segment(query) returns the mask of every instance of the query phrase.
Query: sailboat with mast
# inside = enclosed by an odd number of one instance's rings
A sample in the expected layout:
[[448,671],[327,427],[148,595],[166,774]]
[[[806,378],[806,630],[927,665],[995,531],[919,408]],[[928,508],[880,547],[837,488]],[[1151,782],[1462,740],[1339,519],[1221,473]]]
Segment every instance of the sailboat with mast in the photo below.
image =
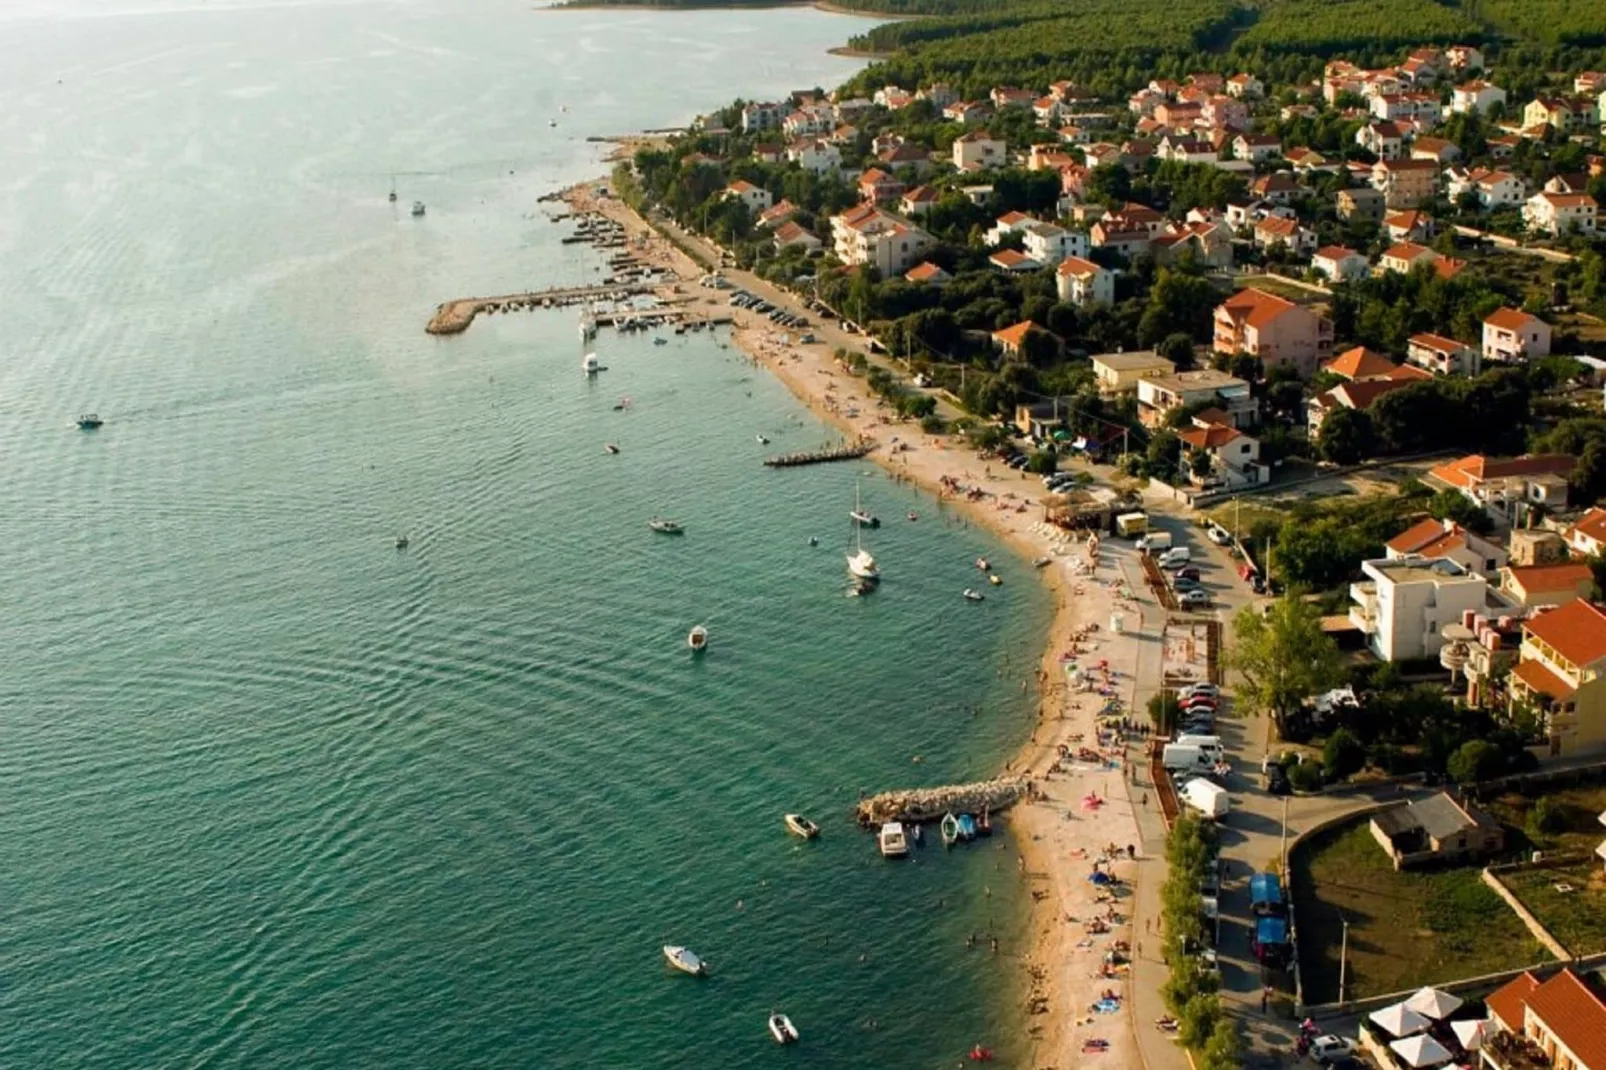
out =
[[[851,575],[864,583],[873,584],[879,581],[880,574],[875,558],[862,545],[863,524],[856,520],[854,525],[855,535],[855,552],[847,555],[847,568]],[[854,517],[861,515],[860,498],[860,490],[856,483]]]

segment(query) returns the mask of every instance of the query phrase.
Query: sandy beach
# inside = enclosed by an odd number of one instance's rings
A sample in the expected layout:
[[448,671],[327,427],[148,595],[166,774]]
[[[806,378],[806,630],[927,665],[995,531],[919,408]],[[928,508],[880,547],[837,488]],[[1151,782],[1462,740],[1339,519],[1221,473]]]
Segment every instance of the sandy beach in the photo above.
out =
[[[1034,801],[1015,808],[1008,817],[1021,851],[1020,872],[1032,895],[1031,944],[1007,951],[1023,962],[1035,1068],[1077,1066],[1097,1044],[1101,1065],[1119,1069],[1141,1065],[1131,1023],[1123,946],[1142,944],[1143,935],[1133,932],[1130,846],[1139,843],[1134,807],[1147,798],[1128,791],[1126,758],[1141,753],[1102,712],[1113,697],[1128,718],[1147,720],[1129,708],[1137,665],[1139,613],[1118,560],[1108,550],[1091,556],[1085,540],[1045,523],[1038,478],[985,460],[956,437],[926,435],[913,422],[901,422],[832,356],[839,345],[862,351],[863,337],[843,334],[833,323],[814,328],[817,344],[791,344],[765,319],[728,306],[725,292],[695,287],[702,269],[625,205],[580,185],[564,195],[576,211],[599,211],[646,238],[637,255],[674,271],[683,283],[664,296],[735,317],[734,341],[754,362],[773,371],[811,411],[849,437],[866,437],[880,444],[869,456],[893,476],[935,494],[944,510],[986,527],[1009,544],[1021,560],[1003,571],[1004,583],[1043,582],[1056,600],[1038,676],[1041,701],[1037,725],[1028,744],[1001,772],[1029,774],[1038,790]],[[801,311],[799,302],[748,273],[726,269],[731,283]],[[1124,883],[1112,894],[1092,877],[1095,867]],[[1125,618],[1124,635],[1110,631],[1112,612]],[[1033,569],[1032,561],[1051,557],[1047,566]]]

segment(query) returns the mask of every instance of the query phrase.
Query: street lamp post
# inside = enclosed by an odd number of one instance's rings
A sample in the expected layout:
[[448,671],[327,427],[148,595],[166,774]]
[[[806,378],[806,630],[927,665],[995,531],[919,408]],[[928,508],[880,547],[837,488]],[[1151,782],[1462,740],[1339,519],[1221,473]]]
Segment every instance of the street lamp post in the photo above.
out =
[[1348,925],[1347,918],[1341,917],[1342,930],[1341,943],[1341,957],[1338,984],[1338,1001],[1342,1006],[1345,996],[1345,989],[1347,958],[1347,939]]

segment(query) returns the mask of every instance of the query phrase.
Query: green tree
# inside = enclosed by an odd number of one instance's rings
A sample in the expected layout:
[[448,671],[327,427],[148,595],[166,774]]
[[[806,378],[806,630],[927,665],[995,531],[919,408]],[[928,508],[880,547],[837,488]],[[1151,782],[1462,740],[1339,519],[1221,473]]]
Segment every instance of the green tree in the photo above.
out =
[[1365,410],[1340,408],[1326,415],[1322,421],[1318,434],[1318,448],[1323,459],[1338,465],[1353,465],[1365,460],[1374,454],[1377,444],[1377,437],[1370,417]]
[[1498,746],[1490,741],[1478,739],[1463,743],[1448,759],[1446,770],[1451,779],[1462,785],[1470,785],[1491,779],[1503,771],[1505,760]]
[[1148,712],[1158,734],[1167,735],[1174,733],[1181,721],[1181,710],[1178,701],[1173,693],[1162,691],[1151,697],[1147,703]]
[[1171,361],[1179,371],[1192,369],[1195,361],[1193,340],[1187,333],[1175,332],[1166,336],[1156,347],[1157,355]]
[[1323,766],[1334,780],[1342,780],[1364,768],[1366,756],[1366,748],[1356,736],[1346,728],[1340,727],[1330,735],[1323,749]]
[[1243,1065],[1241,1039],[1237,1025],[1230,1017],[1223,1015],[1216,1023],[1204,1048],[1199,1064],[1200,1070],[1236,1070]]
[[1428,513],[1436,519],[1453,521],[1474,532],[1485,534],[1492,530],[1493,522],[1487,512],[1476,505],[1458,491],[1447,489],[1435,493],[1427,504]]
[[1258,607],[1245,607],[1233,619],[1234,636],[1227,655],[1228,664],[1243,676],[1245,683],[1239,695],[1254,706],[1271,711],[1280,732],[1307,696],[1333,688],[1344,678],[1339,650],[1331,637],[1322,631],[1318,609],[1300,598],[1289,596],[1274,602],[1264,614]]
[[1032,453],[1028,460],[1028,470],[1037,474],[1049,474],[1057,471],[1057,454],[1052,450],[1039,450]]

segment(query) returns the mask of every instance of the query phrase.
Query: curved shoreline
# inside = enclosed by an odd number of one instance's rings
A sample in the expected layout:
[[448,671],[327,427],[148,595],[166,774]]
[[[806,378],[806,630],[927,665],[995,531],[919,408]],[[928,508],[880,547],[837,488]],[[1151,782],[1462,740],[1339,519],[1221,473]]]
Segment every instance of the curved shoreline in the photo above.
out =
[[[768,321],[735,309],[732,339],[754,362],[773,372],[818,419],[849,437],[874,439],[884,445],[869,456],[896,480],[916,485],[996,536],[1020,558],[1019,577],[1030,573],[1050,591],[1055,605],[1039,664],[1039,710],[1031,736],[1001,772],[1031,777],[1039,797],[1005,815],[1020,851],[1020,873],[1030,888],[1030,945],[1019,954],[1030,976],[1028,1005],[1041,1001],[1042,1011],[1028,1010],[1025,1021],[1034,1064],[1069,1066],[1083,1061],[1081,1043],[1095,1035],[1110,1042],[1099,1062],[1113,1070],[1142,1066],[1129,1011],[1132,993],[1128,976],[1109,981],[1087,971],[1094,961],[1082,921],[1103,910],[1083,872],[1106,844],[1125,845],[1139,842],[1135,808],[1126,782],[1127,761],[1114,768],[1076,764],[1068,772],[1050,773],[1065,747],[1072,753],[1098,741],[1099,694],[1072,690],[1065,660],[1104,661],[1116,672],[1116,690],[1123,699],[1132,695],[1141,636],[1108,632],[1111,615],[1121,612],[1141,626],[1141,614],[1119,562],[1108,552],[1090,572],[1075,572],[1076,551],[1061,533],[1042,524],[1031,476],[989,463],[955,438],[923,435],[916,425],[887,420],[863,378],[850,375],[831,356],[837,345],[862,349],[862,339],[844,334],[835,324],[817,324],[815,345],[787,345]],[[576,210],[600,211],[643,238],[642,257],[656,260],[686,283],[704,274],[681,246],[701,241],[684,233],[664,234],[617,198],[594,198],[589,182],[567,189],[562,196]],[[797,299],[742,271],[723,272],[737,286],[762,293],[768,300],[801,309]],[[1108,986],[1126,996],[1120,1016],[1098,1019],[1085,1011]],[[1126,918],[1114,928],[1141,951],[1141,938],[1128,929],[1135,909],[1135,895],[1120,903]],[[728,308],[723,291],[688,288],[688,301]],[[945,479],[981,490],[987,496],[975,501],[953,492]],[[1084,790],[1106,801],[1087,817]],[[1122,861],[1115,871],[1130,881],[1135,864]],[[1033,560],[1053,554],[1050,567],[1033,568]]]

